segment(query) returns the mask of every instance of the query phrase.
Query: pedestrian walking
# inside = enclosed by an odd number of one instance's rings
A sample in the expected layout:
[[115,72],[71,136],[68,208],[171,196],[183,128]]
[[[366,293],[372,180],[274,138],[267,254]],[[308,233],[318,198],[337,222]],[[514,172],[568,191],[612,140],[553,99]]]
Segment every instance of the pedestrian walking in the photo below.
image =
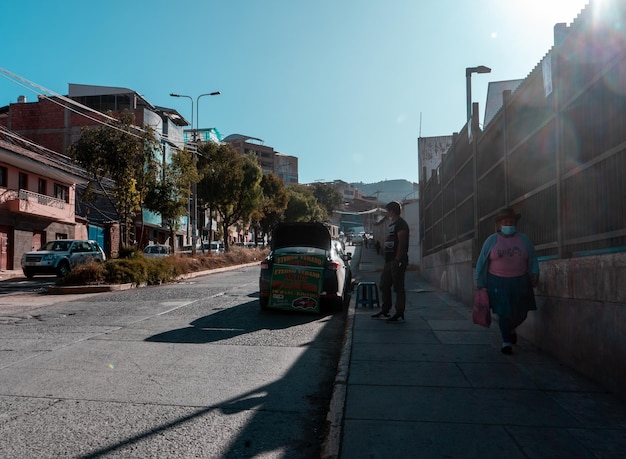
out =
[[501,352],[508,355],[512,353],[512,345],[517,343],[516,328],[523,323],[529,310],[536,310],[536,303],[533,289],[537,284],[539,276],[539,266],[534,246],[527,236],[517,231],[517,224],[521,216],[511,208],[505,208],[497,213],[495,218],[496,232],[488,237],[485,241],[476,264],[475,279],[477,288],[487,290],[491,309],[498,317],[498,322],[502,338]]
[[380,242],[377,239],[375,243],[376,254],[378,255],[380,254],[381,246]]
[[387,217],[390,222],[386,239],[383,247],[385,263],[380,280],[382,303],[381,311],[371,317],[375,318],[388,317],[392,304],[392,287],[396,294],[395,314],[386,321],[396,322],[400,319],[404,320],[404,315],[406,302],[405,275],[408,263],[408,251],[409,229],[408,223],[401,216],[401,206],[399,202],[393,201],[386,205]]

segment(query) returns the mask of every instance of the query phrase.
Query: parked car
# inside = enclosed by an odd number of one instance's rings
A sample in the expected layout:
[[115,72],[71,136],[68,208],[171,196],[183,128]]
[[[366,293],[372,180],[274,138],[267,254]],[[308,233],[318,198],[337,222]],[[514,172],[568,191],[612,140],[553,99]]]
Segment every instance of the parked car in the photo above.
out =
[[43,245],[40,249],[23,254],[21,261],[22,270],[25,276],[30,279],[37,274],[55,274],[59,277],[63,277],[76,265],[90,261],[102,262],[106,260],[106,256],[102,248],[95,241],[89,240],[75,240],[63,239],[51,241]]
[[157,257],[164,257],[172,255],[173,252],[171,246],[167,245],[159,244],[152,244],[145,247],[143,251],[144,256],[151,258]]
[[241,247],[248,248],[252,249],[255,248],[255,243],[253,242],[236,242],[235,245],[237,247]]
[[352,281],[350,263],[351,255],[343,252],[340,241],[332,241],[329,230],[321,223],[299,223],[281,223],[273,229],[271,251],[261,264],[259,283],[261,309],[269,308],[319,311],[323,301],[337,307],[343,307],[349,300],[352,288]]
[[210,242],[204,242],[203,245],[204,251],[207,251],[215,254],[224,253],[225,250],[223,242],[219,241],[214,241]]
[[359,234],[357,234],[352,236],[352,240],[351,241],[353,245],[359,245],[363,244],[364,239],[363,235]]

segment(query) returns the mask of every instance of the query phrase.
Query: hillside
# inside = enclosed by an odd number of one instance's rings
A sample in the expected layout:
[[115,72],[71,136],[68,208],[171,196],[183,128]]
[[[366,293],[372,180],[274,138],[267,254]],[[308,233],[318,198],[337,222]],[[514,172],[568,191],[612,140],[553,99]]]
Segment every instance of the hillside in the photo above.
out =
[[[397,180],[390,180],[367,184],[362,182],[351,183],[365,196],[378,196],[378,200],[381,202],[388,202],[394,200],[402,201],[406,199],[414,199],[419,196],[418,192],[414,189],[414,184],[407,180],[399,179]],[[416,189],[419,184],[415,184]]]

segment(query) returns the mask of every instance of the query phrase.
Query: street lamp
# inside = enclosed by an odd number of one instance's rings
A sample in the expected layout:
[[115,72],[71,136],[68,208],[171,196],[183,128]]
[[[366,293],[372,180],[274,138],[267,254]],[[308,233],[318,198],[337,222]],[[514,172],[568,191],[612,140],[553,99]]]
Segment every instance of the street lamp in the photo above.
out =
[[[207,93],[199,95],[196,100],[196,128],[199,129],[199,101],[201,97],[206,96],[214,96],[219,95],[222,93],[218,91],[214,91],[216,92]],[[195,139],[195,134],[194,136],[194,141]]]
[[483,65],[475,67],[470,67],[466,68],[466,84],[467,106],[467,121],[471,118],[472,105],[471,88],[471,73],[490,73],[491,69]]
[[[195,180],[192,184],[192,204],[193,208],[192,231],[192,255],[197,254],[197,236],[198,232],[197,223],[198,218],[197,209],[197,183]],[[192,96],[170,93],[170,97],[187,98],[191,101],[191,119],[192,137],[194,145],[192,151],[193,158],[195,158],[197,150],[197,129],[198,131],[197,120],[198,116],[196,116],[196,125],[194,128],[194,102]],[[213,96],[221,94],[217,90],[216,92],[208,93],[199,95],[196,99],[196,111],[197,111],[200,98],[207,95]]]

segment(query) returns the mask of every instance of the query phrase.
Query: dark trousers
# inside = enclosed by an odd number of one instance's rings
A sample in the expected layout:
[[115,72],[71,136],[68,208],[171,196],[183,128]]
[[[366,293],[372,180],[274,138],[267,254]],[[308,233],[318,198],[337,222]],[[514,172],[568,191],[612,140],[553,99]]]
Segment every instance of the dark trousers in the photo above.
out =
[[498,316],[498,322],[503,342],[508,343],[512,342],[513,336],[515,329],[525,321],[529,310],[536,310],[536,304],[532,284],[528,275],[524,275],[510,278],[506,278],[488,274],[487,281],[487,288],[489,295],[491,308]]
[[525,310],[522,314],[515,317],[508,317],[498,316],[498,322],[502,339],[504,343],[512,343],[513,339],[513,334],[515,333],[515,329],[524,322],[527,316]]
[[380,285],[382,300],[382,313],[388,314],[392,306],[392,287],[396,294],[396,300],[395,309],[397,314],[404,314],[406,303],[405,276],[406,268],[406,263],[402,263],[399,267],[396,261],[392,261],[385,264],[380,280]]

